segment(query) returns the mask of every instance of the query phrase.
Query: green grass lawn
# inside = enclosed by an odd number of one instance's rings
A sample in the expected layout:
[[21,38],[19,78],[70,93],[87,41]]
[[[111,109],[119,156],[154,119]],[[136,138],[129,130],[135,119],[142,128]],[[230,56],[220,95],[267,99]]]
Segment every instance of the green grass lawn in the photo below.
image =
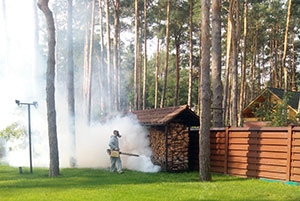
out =
[[126,200],[131,201],[144,201],[151,200],[156,201],[171,200],[169,201],[182,200],[188,201],[197,200],[283,200],[300,200],[300,186],[289,185],[279,182],[270,182],[254,179],[245,179],[236,177],[213,174],[213,182],[199,182],[198,172],[180,173],[167,173],[163,172],[155,173],[145,173],[127,170],[124,174],[111,173],[107,170],[101,169],[60,169],[61,173],[59,177],[55,178],[48,178],[48,169],[38,168],[34,168],[31,175],[28,169],[23,169],[23,174],[20,174],[18,168],[14,168],[3,165],[0,165],[0,201],[11,200],[23,200],[45,201],[43,200],[64,201],[69,200],[73,201],[80,200],[91,201],[95,200],[100,201],[122,201]]

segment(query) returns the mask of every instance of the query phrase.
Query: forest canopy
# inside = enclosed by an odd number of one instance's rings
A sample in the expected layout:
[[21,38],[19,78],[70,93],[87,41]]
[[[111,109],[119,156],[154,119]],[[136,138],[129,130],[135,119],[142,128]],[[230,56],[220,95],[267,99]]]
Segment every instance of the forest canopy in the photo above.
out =
[[[61,94],[65,94],[67,89],[68,65],[70,58],[68,42],[68,37],[72,37],[72,53],[74,80],[74,94],[76,113],[81,113],[87,116],[91,121],[98,120],[109,113],[116,112],[160,107],[187,104],[198,112],[199,104],[199,96],[201,59],[201,1],[183,0],[170,0],[170,7],[168,11],[166,0],[149,1],[145,0],[126,1],[114,0],[73,0],[72,7],[68,7],[68,1],[54,0],[49,2],[55,19],[56,39],[56,77],[57,83],[56,90]],[[299,90],[299,56],[300,52],[299,27],[300,6],[297,0],[285,1],[278,0],[258,1],[245,0],[241,1],[229,0],[221,2],[221,8],[219,12],[221,22],[220,65],[223,101],[222,108],[214,108],[224,112],[223,120],[225,125],[234,125],[241,121],[240,112],[264,87],[284,88],[288,90]],[[46,56],[46,25],[42,13],[38,10],[36,23],[38,40],[36,49],[42,61]],[[68,9],[72,9],[72,18],[71,22],[72,34],[68,25]],[[1,6],[2,11],[5,15],[5,6]],[[213,25],[209,30],[213,33]]]

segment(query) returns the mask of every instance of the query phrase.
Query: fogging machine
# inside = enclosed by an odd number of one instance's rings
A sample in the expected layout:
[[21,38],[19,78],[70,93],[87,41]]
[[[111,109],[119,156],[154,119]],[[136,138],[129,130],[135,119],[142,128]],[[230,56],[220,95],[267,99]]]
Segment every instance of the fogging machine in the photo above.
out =
[[112,157],[119,157],[120,154],[131,156],[139,157],[139,155],[135,154],[122,152],[114,150],[107,149],[107,153]]

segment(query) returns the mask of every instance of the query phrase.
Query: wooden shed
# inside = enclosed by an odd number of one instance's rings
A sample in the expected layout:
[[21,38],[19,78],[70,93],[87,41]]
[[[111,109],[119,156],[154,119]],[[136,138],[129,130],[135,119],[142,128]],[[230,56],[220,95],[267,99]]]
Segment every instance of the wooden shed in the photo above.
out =
[[183,106],[178,106],[155,109],[133,111],[132,113],[134,113],[141,124],[149,129],[150,146],[151,146],[153,154],[152,160],[155,165],[161,166],[161,169],[165,171],[186,171],[191,169],[193,152],[198,153],[198,151],[194,149],[193,144],[196,144],[191,141],[190,136],[191,127],[199,127],[199,116],[195,113],[186,105],[181,105]]

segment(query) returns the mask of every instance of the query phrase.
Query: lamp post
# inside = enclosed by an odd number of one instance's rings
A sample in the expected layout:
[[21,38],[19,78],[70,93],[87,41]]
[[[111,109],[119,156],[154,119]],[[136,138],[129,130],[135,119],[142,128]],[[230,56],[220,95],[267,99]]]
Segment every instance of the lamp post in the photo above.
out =
[[27,105],[28,109],[28,127],[29,143],[29,149],[30,165],[30,173],[32,173],[32,156],[31,139],[31,119],[30,108],[32,104],[36,109],[38,106],[38,102],[34,101],[36,102],[28,103],[23,103],[18,100],[15,100],[15,102],[18,106]]

